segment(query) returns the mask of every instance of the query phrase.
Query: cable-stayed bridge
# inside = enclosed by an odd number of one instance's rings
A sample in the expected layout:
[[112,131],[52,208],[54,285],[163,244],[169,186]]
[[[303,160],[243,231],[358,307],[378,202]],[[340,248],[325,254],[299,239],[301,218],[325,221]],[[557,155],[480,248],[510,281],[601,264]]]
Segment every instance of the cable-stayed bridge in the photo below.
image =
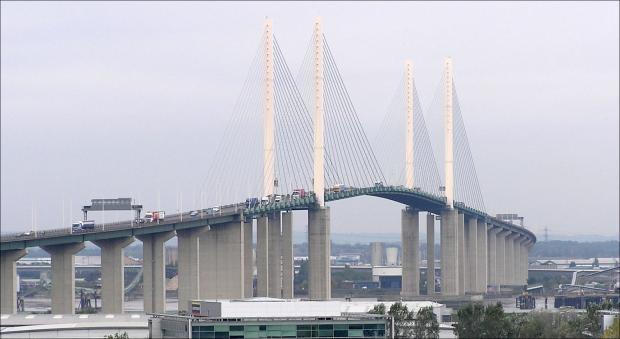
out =
[[[170,215],[156,222],[142,223],[135,220],[97,225],[92,230],[75,232],[70,227],[36,232],[28,235],[2,234],[0,245],[1,255],[2,313],[15,313],[15,261],[25,255],[28,247],[39,246],[51,254],[53,280],[64,282],[52,285],[52,313],[74,313],[73,297],[75,289],[73,256],[89,241],[102,248],[102,288],[103,312],[123,313],[123,249],[137,238],[144,243],[144,312],[164,312],[164,243],[175,235],[178,239],[179,310],[187,310],[189,301],[200,298],[293,297],[293,276],[292,211],[308,210],[309,277],[308,290],[310,299],[323,300],[331,298],[330,252],[330,207],[325,203],[365,195],[387,199],[406,205],[402,212],[402,297],[407,298],[419,296],[419,233],[421,212],[428,243],[434,243],[436,219],[440,225],[441,261],[441,294],[448,296],[487,292],[488,288],[501,285],[524,285],[527,278],[527,253],[537,238],[529,230],[492,217],[486,211],[455,87],[451,58],[446,58],[438,93],[424,115],[415,85],[413,64],[408,61],[373,147],[361,124],[318,18],[298,74],[292,75],[269,20],[230,119],[202,186],[201,209]],[[441,133],[433,134],[425,121],[440,117]],[[427,271],[434,272],[434,246],[429,246]],[[432,275],[427,280],[428,289],[434,295],[436,281]],[[257,285],[253,290],[253,265],[257,267]],[[254,230],[257,240],[254,259],[252,242]]]

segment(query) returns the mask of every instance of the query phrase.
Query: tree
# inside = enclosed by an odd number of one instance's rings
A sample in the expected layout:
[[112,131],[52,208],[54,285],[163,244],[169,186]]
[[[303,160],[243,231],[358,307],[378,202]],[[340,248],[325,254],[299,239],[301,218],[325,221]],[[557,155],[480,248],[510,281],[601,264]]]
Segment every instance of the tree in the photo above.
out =
[[413,330],[413,336],[416,338],[439,338],[439,324],[436,316],[433,310],[432,306],[420,308],[417,313],[415,318]]
[[599,261],[597,257],[595,257],[593,261],[592,267],[595,268],[599,267]]
[[384,304],[382,303],[377,305],[376,305],[367,313],[372,314],[376,314],[385,315],[386,309]]
[[105,334],[104,339],[129,339],[127,332],[120,333],[118,332],[113,335],[106,335]]
[[400,302],[393,303],[388,311],[388,315],[392,317],[394,322],[394,338],[411,338],[413,335],[413,329],[414,321],[415,317],[413,311],[409,311],[406,305],[399,301]]
[[474,303],[462,308],[457,311],[457,324],[454,325],[454,333],[460,338],[493,338],[508,337],[514,334],[514,329],[504,312],[501,303],[485,306],[480,303]]

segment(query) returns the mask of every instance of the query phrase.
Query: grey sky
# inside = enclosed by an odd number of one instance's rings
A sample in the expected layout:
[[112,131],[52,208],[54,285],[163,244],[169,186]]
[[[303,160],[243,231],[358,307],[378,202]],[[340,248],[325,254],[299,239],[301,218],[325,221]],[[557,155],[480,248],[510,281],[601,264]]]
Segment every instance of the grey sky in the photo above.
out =
[[[417,86],[424,106],[431,100],[442,71],[443,56],[452,55],[455,65],[455,80],[488,212],[523,214],[536,233],[548,226],[553,233],[610,235],[618,233],[619,195],[618,162],[619,87],[618,2],[520,3],[125,3],[27,3],[5,2],[1,3],[1,196],[2,232],[30,229],[33,204],[39,227],[52,228],[61,225],[63,200],[68,224],[70,200],[73,219],[79,218],[79,207],[94,197],[134,196],[148,208],[157,206],[158,192],[162,209],[176,210],[178,192],[183,192],[185,210],[204,176],[256,50],[265,16],[271,17],[280,44],[293,71],[297,69],[306,50],[314,16],[322,15],[326,34],[367,134],[373,139],[401,75],[405,57],[413,59]],[[332,204],[332,232],[399,232],[400,205],[376,198],[358,198]]]

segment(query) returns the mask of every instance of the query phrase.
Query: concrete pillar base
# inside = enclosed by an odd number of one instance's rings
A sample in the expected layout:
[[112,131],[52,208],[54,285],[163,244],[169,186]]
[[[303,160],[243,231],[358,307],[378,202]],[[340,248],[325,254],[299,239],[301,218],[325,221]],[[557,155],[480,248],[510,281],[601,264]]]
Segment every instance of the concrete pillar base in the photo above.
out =
[[408,207],[401,212],[402,248],[402,281],[401,296],[406,297],[412,297],[419,296],[419,279],[420,275],[419,268],[419,211]]
[[316,209],[308,211],[308,233],[309,277],[308,281],[309,299],[314,300],[327,300],[331,299],[331,278],[330,255],[331,251],[330,234],[330,211],[329,207],[321,207]]
[[200,250],[202,260],[200,262],[200,297],[204,299],[237,299],[244,298],[245,294],[245,275],[247,274],[244,268],[245,260],[245,221],[214,225],[209,231],[202,234],[200,238]]
[[441,246],[441,294],[447,296],[459,295],[459,278],[458,280],[459,266],[457,265],[458,245],[457,241],[458,221],[458,212],[454,209],[451,208],[445,209],[441,212],[440,238]]
[[74,255],[80,251],[85,247],[84,243],[76,243],[74,244],[43,246],[42,249],[49,253],[51,257],[52,285],[51,297],[52,307],[52,314],[75,314],[75,278]]
[[245,271],[244,280],[245,285],[244,288],[244,294],[245,298],[252,298],[254,292],[253,288],[254,270],[253,242],[253,230],[251,218],[250,221],[243,224],[244,230],[244,271]]
[[275,212],[277,213],[268,216],[268,276],[269,274],[268,283],[268,296],[274,298],[282,298],[282,278],[281,271],[282,273],[281,250],[281,217],[280,212]]
[[165,277],[165,250],[164,246],[165,242],[175,236],[175,231],[168,231],[170,232],[140,235],[136,237],[143,242],[143,280],[144,302],[144,312],[149,313],[165,313],[166,292],[165,287],[166,278]]
[[267,297],[269,292],[269,284],[268,245],[269,240],[268,233],[268,218],[265,216],[257,218],[257,235],[256,256],[257,278],[257,289],[256,293],[257,297]]
[[282,290],[282,298],[291,299],[294,297],[294,273],[293,250],[293,241],[292,234],[293,214],[291,211],[282,213]]
[[16,313],[17,299],[17,283],[16,262],[21,258],[27,254],[27,250],[23,249],[15,250],[2,251],[0,254],[0,314],[12,314]]
[[102,313],[115,314],[123,313],[124,309],[124,248],[134,241],[134,237],[124,237],[120,238],[93,241],[94,244],[101,248],[101,270],[102,288],[101,292],[102,308]]
[[431,296],[435,294],[435,253],[434,249],[435,239],[435,216],[429,212],[427,215],[427,281],[427,295]]
[[200,283],[199,270],[199,264],[200,260],[199,255],[199,235],[209,230],[209,226],[200,227],[183,230],[177,230],[178,248],[178,310],[189,312],[189,301],[200,298],[199,287]]

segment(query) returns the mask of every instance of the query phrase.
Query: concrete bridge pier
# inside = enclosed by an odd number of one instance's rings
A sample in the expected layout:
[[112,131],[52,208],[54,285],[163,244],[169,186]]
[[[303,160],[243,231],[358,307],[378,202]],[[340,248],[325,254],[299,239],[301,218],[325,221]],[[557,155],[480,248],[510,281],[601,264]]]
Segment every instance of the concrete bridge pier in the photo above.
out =
[[465,221],[464,214],[458,212],[457,217],[457,257],[454,259],[457,261],[458,269],[458,290],[457,288],[458,295],[464,295],[466,290],[467,284],[469,278],[468,271],[468,263],[466,259],[465,242]]
[[177,230],[178,250],[178,310],[188,311],[189,301],[199,298],[200,294],[199,287],[200,287],[199,264],[200,260],[199,251],[199,236],[208,230],[210,226],[206,226],[181,230]]
[[75,276],[74,255],[80,251],[85,247],[84,243],[75,243],[71,244],[42,246],[42,249],[49,253],[51,257],[52,285],[51,298],[52,314],[75,314]]
[[151,313],[165,313],[166,292],[165,285],[166,280],[165,273],[165,250],[164,243],[176,235],[174,231],[168,231],[168,232],[149,234],[138,235],[137,238],[143,242],[143,280],[144,302],[144,312]]
[[466,282],[466,292],[473,293],[477,293],[478,280],[479,274],[477,264],[478,241],[477,232],[477,218],[469,218],[466,220],[465,231],[465,249],[466,267],[468,280]]
[[210,230],[204,233],[200,237],[200,282],[200,297],[207,299],[235,299],[244,298],[246,294],[246,286],[245,279],[247,272],[245,269],[245,255],[246,247],[245,242],[246,238],[245,233],[248,223],[241,221],[235,221],[227,223],[212,226]]
[[459,268],[457,260],[458,250],[458,244],[457,240],[458,232],[458,211],[452,208],[446,208],[441,213],[440,237],[441,247],[441,294],[447,296],[459,295]]
[[494,286],[499,286],[500,284],[498,280],[498,271],[497,273],[498,265],[497,237],[499,229],[495,228],[490,224],[488,224],[488,231],[487,235],[488,241],[487,251],[488,265],[487,272],[488,280],[487,285]]
[[330,234],[330,211],[329,207],[320,207],[308,211],[308,242],[309,276],[308,283],[309,295],[309,299],[314,300],[327,300],[331,299],[331,279],[330,256],[331,251]]
[[293,288],[294,279],[293,244],[292,231],[293,218],[293,213],[289,211],[287,212],[283,212],[281,216],[282,222],[282,237],[281,241],[282,261],[282,298],[291,299],[294,297],[294,286]]
[[282,235],[281,230],[281,217],[280,212],[277,212],[268,216],[268,244],[267,248],[268,270],[268,290],[267,297],[280,298],[282,297],[282,276],[281,247],[281,239]]
[[496,268],[497,285],[507,285],[506,274],[506,263],[505,256],[506,250],[505,252],[506,246],[506,237],[511,231],[500,231],[496,233]]
[[15,250],[2,251],[0,257],[0,314],[12,314],[16,313],[17,298],[16,297],[17,276],[16,269],[16,262],[28,253],[25,249],[19,249]]
[[514,241],[519,235],[515,233],[510,233],[512,234],[507,235],[505,239],[506,240],[505,255],[505,279],[507,285],[515,285],[515,267],[516,261],[515,263],[516,258],[514,256],[515,251],[514,250]]
[[429,212],[427,215],[427,295],[435,295],[435,253],[434,249],[435,239],[435,216]]
[[409,206],[408,206],[401,212],[402,250],[402,284],[401,295],[404,297],[413,297],[419,295],[419,279],[420,275],[419,262],[419,211]]
[[258,218],[257,219],[257,235],[256,256],[257,278],[257,286],[256,297],[267,297],[269,294],[269,276],[268,253],[269,242],[268,231],[268,216],[263,216]]
[[251,219],[243,223],[244,249],[244,294],[245,298],[253,298],[253,276],[254,272],[253,241],[253,223]]
[[477,277],[476,282],[475,291],[479,293],[486,293],[487,286],[488,282],[487,269],[487,258],[488,260],[487,251],[487,227],[485,221],[479,218],[476,223],[477,250],[476,254],[477,272]]
[[124,248],[134,241],[134,237],[123,237],[118,238],[93,241],[101,250],[101,270],[102,288],[101,292],[102,306],[102,312],[107,313],[118,314],[123,313],[124,309]]

